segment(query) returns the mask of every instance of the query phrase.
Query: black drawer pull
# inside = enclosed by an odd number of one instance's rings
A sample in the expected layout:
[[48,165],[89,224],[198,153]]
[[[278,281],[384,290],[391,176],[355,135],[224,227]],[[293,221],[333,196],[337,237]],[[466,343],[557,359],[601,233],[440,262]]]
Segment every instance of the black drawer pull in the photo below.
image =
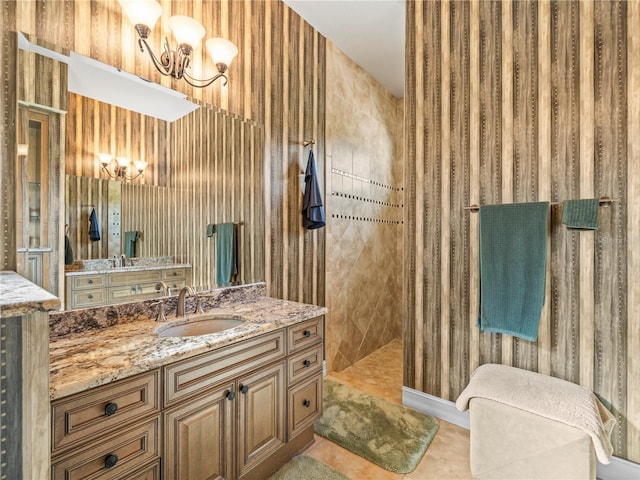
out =
[[115,466],[117,464],[118,460],[118,456],[114,454],[110,454],[106,457],[105,462],[105,467],[107,468],[111,468]]
[[173,272],[172,274],[173,276],[177,276],[179,274],[177,272]]
[[110,416],[116,413],[118,409],[118,404],[113,402],[111,402],[107,404],[105,408],[105,415]]
[[308,359],[305,359],[303,362],[303,366],[306,368],[310,367],[312,362]]
[[305,338],[309,338],[311,335],[311,331],[309,330],[304,330],[303,333],[303,337]]
[[303,406],[306,408],[309,408],[311,405],[311,401],[307,399],[306,398],[303,402]]
[[89,279],[88,282],[88,284],[93,284],[93,280]]
[[236,396],[236,393],[233,391],[229,391],[226,396],[226,398],[230,401],[234,400]]
[[249,386],[247,385],[242,385],[240,389],[240,391],[243,395],[244,394],[248,393],[249,389]]
[[88,299],[93,299],[93,295],[92,294],[88,294]]

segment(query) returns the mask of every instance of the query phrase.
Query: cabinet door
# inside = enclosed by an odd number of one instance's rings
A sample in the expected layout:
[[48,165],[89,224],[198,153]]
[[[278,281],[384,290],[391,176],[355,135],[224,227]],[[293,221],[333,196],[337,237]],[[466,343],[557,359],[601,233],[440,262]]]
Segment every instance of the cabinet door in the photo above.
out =
[[285,414],[285,362],[280,362],[267,368],[240,378],[238,385],[239,392],[238,399],[239,416],[238,445],[239,471],[240,476],[247,472],[258,463],[266,458],[282,446],[285,442],[286,421]]
[[235,392],[233,384],[229,384],[168,411],[164,414],[165,436],[164,459],[164,480],[200,480],[231,479],[233,474],[232,454],[233,428],[233,407],[236,402],[230,392]]

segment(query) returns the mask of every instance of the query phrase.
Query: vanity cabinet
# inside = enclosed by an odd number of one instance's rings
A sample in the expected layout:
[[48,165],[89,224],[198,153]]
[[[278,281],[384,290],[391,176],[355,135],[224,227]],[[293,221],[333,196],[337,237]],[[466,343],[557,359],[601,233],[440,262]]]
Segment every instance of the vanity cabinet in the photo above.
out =
[[165,480],[179,480],[189,478],[224,479],[265,479],[291,457],[313,441],[313,422],[322,414],[323,317],[318,317],[301,323],[169,365],[164,368],[164,404],[165,446],[163,462]]
[[163,294],[156,289],[157,282],[164,281],[173,293],[187,285],[187,279],[190,275],[190,267],[181,267],[179,268],[156,268],[139,271],[129,271],[123,270],[119,271],[82,275],[67,273],[66,278],[66,304],[68,309],[84,308],[123,303],[157,297]]
[[158,369],[54,401],[52,405],[52,479],[141,479],[149,480],[222,479],[264,479],[313,441],[313,422],[322,412],[322,359],[323,317],[318,317],[287,328],[276,330],[164,366]]

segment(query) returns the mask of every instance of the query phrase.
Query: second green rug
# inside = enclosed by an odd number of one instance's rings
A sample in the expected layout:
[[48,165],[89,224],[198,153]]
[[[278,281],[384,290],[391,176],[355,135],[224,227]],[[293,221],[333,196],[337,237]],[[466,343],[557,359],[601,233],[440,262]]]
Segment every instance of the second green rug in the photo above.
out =
[[375,397],[326,377],[324,381],[324,413],[314,424],[316,433],[330,440],[388,470],[399,473],[409,473],[415,469],[438,430],[438,423],[434,418],[410,408]]
[[299,455],[292,459],[275,473],[269,480],[349,480],[349,478],[325,464],[312,457],[304,455]]

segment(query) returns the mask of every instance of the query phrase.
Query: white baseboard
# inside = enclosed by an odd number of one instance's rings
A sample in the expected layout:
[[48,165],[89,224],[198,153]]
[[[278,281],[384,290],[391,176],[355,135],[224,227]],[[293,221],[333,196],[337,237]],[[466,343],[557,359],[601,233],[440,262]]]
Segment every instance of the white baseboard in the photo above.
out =
[[470,416],[468,411],[464,412],[458,411],[453,402],[403,386],[403,398],[402,400],[404,405],[435,417],[439,418],[448,422],[462,427],[468,430],[470,427]]
[[[467,429],[470,429],[470,417],[468,411],[464,412],[458,411],[453,402],[403,386],[403,396],[402,400],[404,405],[410,407],[427,414]],[[640,464],[635,463],[618,457],[612,456],[610,464],[603,464],[597,461],[597,478],[601,480],[627,480],[640,479]]]

